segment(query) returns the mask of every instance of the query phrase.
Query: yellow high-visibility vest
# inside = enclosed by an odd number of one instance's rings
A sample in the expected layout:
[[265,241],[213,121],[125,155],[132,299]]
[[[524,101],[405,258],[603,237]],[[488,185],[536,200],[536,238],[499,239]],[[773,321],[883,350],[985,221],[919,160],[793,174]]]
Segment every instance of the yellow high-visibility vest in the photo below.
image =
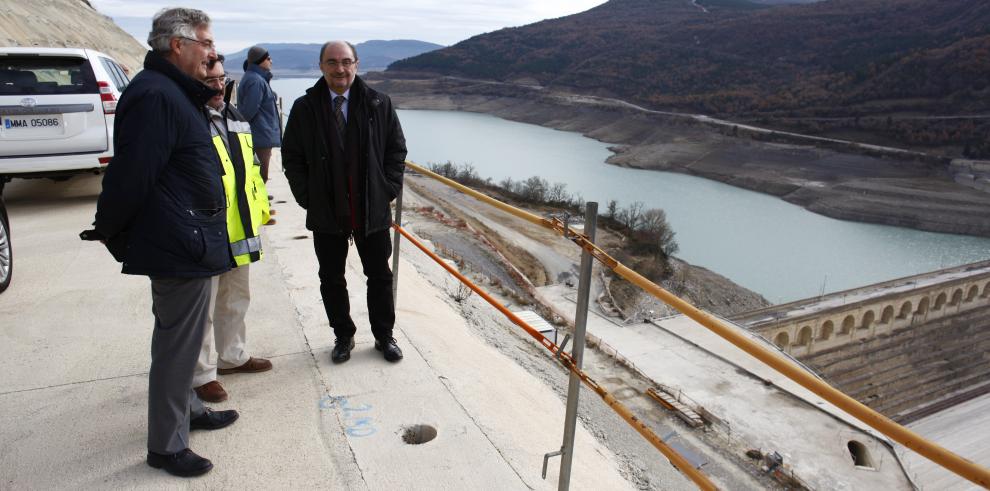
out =
[[229,154],[220,135],[215,135],[212,140],[217,151],[224,171],[222,179],[226,195],[227,207],[227,226],[231,251],[237,267],[259,260],[262,256],[260,227],[270,219],[270,205],[266,188],[259,165],[255,165],[252,137],[247,123],[228,119],[228,140],[233,148]]

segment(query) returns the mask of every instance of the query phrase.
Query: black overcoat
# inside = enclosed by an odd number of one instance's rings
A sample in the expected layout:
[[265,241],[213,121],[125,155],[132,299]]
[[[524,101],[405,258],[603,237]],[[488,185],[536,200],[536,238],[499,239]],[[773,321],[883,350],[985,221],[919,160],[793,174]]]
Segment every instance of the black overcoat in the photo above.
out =
[[[335,131],[328,120],[330,103],[329,88],[322,76],[314,86],[294,102],[286,126],[282,143],[282,160],[284,171],[295,199],[300,206],[307,210],[306,227],[311,231],[340,235],[350,232],[350,226],[341,226],[334,211],[332,166],[345,166],[331,158],[331,131]],[[348,107],[348,117],[358,118],[357,125],[360,132],[360,155],[365,165],[363,227],[365,235],[387,229],[392,223],[389,203],[396,198],[402,186],[404,163],[407,152],[404,135],[394,108],[389,97],[367,86],[358,76],[351,87],[352,100],[362,104],[362,108]]]

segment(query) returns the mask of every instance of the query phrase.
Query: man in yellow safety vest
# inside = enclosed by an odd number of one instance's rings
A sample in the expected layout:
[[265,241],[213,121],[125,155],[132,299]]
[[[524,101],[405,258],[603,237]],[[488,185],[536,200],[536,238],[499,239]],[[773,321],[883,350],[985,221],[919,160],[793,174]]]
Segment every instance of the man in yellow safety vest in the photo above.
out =
[[[212,139],[222,166],[227,206],[226,220],[231,252],[236,267],[219,276],[217,289],[213,293],[214,306],[211,325],[207,330],[193,380],[193,387],[201,399],[208,402],[220,402],[227,399],[227,393],[217,380],[217,374],[254,373],[270,370],[272,366],[270,360],[248,356],[246,349],[246,330],[245,317],[250,301],[249,264],[262,258],[260,226],[268,221],[270,208],[265,184],[254,152],[250,126],[236,109],[225,103],[223,95],[226,79],[222,55],[218,55],[217,61],[208,67],[207,76],[202,82],[221,93],[209,100],[207,104]],[[215,344],[217,361],[211,362]]]

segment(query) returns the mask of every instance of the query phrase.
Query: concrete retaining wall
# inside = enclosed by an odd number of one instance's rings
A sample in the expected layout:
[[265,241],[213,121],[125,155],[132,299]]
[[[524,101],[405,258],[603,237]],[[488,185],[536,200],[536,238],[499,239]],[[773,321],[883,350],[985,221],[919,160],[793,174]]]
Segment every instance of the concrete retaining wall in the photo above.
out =
[[915,410],[956,395],[990,380],[990,306],[983,306],[909,326],[851,344],[799,357],[800,360],[815,370],[840,390],[896,420],[910,419]]

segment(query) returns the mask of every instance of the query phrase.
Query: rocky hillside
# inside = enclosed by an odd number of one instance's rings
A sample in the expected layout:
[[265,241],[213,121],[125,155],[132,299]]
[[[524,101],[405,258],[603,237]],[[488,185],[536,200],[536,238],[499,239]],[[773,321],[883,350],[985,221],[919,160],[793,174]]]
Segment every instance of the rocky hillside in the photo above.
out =
[[[672,262],[673,273],[670,278],[659,283],[664,288],[702,310],[726,317],[770,306],[770,302],[761,295],[737,284],[729,279],[704,267],[696,266],[675,258]],[[608,290],[611,301],[626,319],[648,319],[664,317],[679,314],[675,309],[636,286],[617,276],[612,276]]]
[[0,0],[0,46],[74,47],[95,49],[110,55],[131,70],[132,75],[141,69],[146,49],[130,35],[120,28],[108,17],[101,14],[85,0]]
[[419,72],[508,82],[517,81],[586,94],[614,97],[658,109],[673,109],[794,128],[813,133],[845,136],[952,153],[990,156],[986,137],[990,129],[985,119],[917,120],[917,116],[986,114],[990,104],[990,3],[967,0],[831,0],[809,4],[770,6],[743,0],[612,0],[586,12],[473,37],[451,47],[395,63],[389,71]]

